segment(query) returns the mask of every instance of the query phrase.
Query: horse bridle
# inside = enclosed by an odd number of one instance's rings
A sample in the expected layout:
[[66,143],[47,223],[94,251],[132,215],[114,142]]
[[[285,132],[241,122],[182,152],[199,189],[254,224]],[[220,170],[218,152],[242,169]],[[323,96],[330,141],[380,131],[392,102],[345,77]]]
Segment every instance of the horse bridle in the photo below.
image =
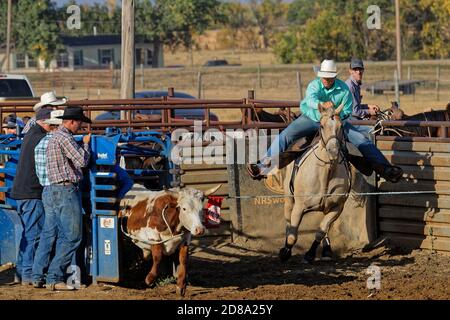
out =
[[[341,133],[342,137],[340,138],[336,135],[335,134],[330,136],[325,140],[322,134],[322,130],[323,128],[322,124],[321,124],[317,134],[319,134],[320,138],[320,140],[323,144],[325,149],[330,140],[335,139],[337,140],[339,147],[339,153],[341,154],[342,158],[340,163],[341,163],[346,160],[345,159],[345,152],[347,151],[345,146],[346,144],[342,141],[346,139],[345,138],[344,132],[341,127]],[[335,162],[333,161],[326,161],[317,156],[317,155],[313,149],[313,152],[316,158],[320,161],[326,164],[331,164]]]
[[[337,163],[340,164],[344,163],[349,179],[349,185],[348,192],[350,192],[352,185],[351,181],[352,179],[352,175],[348,161],[346,161],[346,153],[348,153],[345,142],[345,133],[343,129],[341,127],[341,133],[342,137],[340,138],[336,135],[331,135],[326,141],[323,137],[322,132],[323,127],[321,124],[318,133],[316,133],[320,135],[320,139],[323,144],[325,149],[327,144],[331,139],[335,139],[338,141],[339,149],[339,154],[341,155],[341,159],[342,160]],[[315,147],[314,149],[313,147],[312,152],[316,158],[320,161],[325,164],[330,164],[330,165],[336,162],[337,161],[326,161],[320,158],[315,152]]]

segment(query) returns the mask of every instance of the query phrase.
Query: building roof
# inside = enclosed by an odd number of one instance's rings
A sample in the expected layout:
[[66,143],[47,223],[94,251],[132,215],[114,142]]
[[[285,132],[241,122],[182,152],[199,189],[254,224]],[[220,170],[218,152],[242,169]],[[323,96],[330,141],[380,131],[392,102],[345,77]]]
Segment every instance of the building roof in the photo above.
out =
[[[75,37],[71,36],[61,36],[62,41],[65,46],[87,46],[110,45],[121,45],[121,35],[92,35],[88,36]],[[142,36],[135,36],[135,43],[151,43],[151,41],[147,40]]]

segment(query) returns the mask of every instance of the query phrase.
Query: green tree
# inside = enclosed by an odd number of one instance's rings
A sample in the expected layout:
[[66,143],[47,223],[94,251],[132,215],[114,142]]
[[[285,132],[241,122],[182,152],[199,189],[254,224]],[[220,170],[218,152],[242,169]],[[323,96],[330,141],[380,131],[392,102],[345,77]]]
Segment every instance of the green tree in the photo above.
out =
[[223,6],[223,13],[226,18],[224,24],[225,28],[229,30],[229,33],[231,38],[232,46],[233,50],[235,50],[236,44],[238,37],[239,33],[250,27],[250,28],[254,26],[254,22],[251,16],[251,12],[248,6],[242,4],[238,2],[232,2],[230,3],[225,3]]
[[71,5],[77,3],[73,0],[72,0],[63,7],[58,9],[59,25],[62,34],[72,36],[80,36],[93,35],[94,26],[95,27],[97,34],[120,34],[121,30],[121,12],[120,8],[111,7],[106,4],[82,5],[80,9],[81,30],[73,29],[69,30],[67,27],[66,20],[71,15],[67,13],[67,8]]
[[[393,58],[395,39],[393,32],[395,25],[392,0],[368,0],[354,1],[332,0],[320,0],[312,2],[301,0],[295,0],[291,5],[288,14],[289,20],[292,24],[287,34],[276,36],[275,50],[281,61],[308,62],[325,58],[333,58],[345,62],[353,56],[357,56],[372,60],[384,60]],[[382,30],[368,30],[366,23],[368,18],[367,7],[373,4],[377,5],[381,8]],[[288,53],[287,50],[296,50],[296,53]]]
[[313,61],[317,59],[313,50],[306,42],[303,36],[302,28],[298,26],[293,26],[288,30],[284,32],[280,32],[275,35],[275,44],[273,49],[275,54],[278,58],[280,62],[286,64],[291,63],[308,62]]
[[318,1],[304,0],[294,0],[289,7],[287,15],[287,20],[289,24],[300,25],[304,25],[311,18],[317,16],[318,8]]
[[268,48],[271,44],[270,42],[275,30],[275,27],[280,24],[283,18],[286,13],[287,9],[285,10],[281,0],[250,0],[250,7],[254,16],[256,24],[263,39],[263,47]]
[[14,19],[14,27],[17,31],[16,50],[18,52],[28,53],[35,58],[44,60],[47,67],[51,60],[55,57],[56,52],[60,46],[60,41],[58,35],[58,31],[56,11],[53,3],[49,0],[20,0],[17,5],[17,9]]
[[175,48],[181,44],[186,48],[191,49],[194,43],[193,38],[193,34],[201,34],[211,25],[219,21],[223,21],[224,17],[220,9],[221,2],[217,0],[174,0],[170,1],[160,0],[155,0],[155,6],[160,17],[159,26],[164,43],[170,47]]
[[429,13],[428,18],[423,24],[423,28],[421,34],[423,41],[423,47],[422,52],[425,57],[430,58],[448,58],[450,53],[450,27],[449,23],[450,19],[450,0],[420,0],[420,5],[422,10],[427,10]]

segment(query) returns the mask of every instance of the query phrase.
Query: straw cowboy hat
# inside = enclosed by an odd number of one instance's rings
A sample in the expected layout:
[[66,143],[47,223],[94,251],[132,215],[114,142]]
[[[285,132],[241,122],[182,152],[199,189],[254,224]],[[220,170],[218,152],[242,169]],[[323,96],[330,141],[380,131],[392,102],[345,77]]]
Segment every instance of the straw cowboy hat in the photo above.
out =
[[81,121],[87,123],[92,123],[92,122],[89,118],[84,115],[82,107],[76,106],[69,106],[64,109],[64,112],[62,116],[57,116],[58,119],[76,120]]
[[64,112],[63,110],[53,110],[50,115],[50,119],[49,119],[42,121],[46,124],[53,125],[58,125],[62,124],[63,120],[57,117],[63,116]]
[[68,100],[65,98],[61,99],[57,99],[57,98],[54,92],[53,91],[51,92],[47,92],[43,94],[40,98],[40,102],[34,105],[33,109],[36,113],[39,109],[46,105],[51,105],[56,106],[65,104]]
[[321,64],[320,68],[317,73],[317,76],[323,78],[334,78],[336,77],[338,73],[337,70],[337,66],[334,60],[329,60],[325,59]]

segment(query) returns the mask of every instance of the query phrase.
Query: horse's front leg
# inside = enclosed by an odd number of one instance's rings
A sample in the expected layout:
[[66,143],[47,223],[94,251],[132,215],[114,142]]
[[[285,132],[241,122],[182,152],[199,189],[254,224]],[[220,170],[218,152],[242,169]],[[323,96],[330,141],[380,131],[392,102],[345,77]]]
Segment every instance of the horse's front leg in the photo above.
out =
[[186,287],[187,270],[188,256],[188,245],[185,243],[183,243],[180,248],[179,251],[179,264],[177,278],[177,286],[176,291],[178,295],[183,296],[185,295]]
[[336,208],[324,215],[324,216],[320,224],[319,228],[316,232],[315,239],[312,244],[308,252],[306,253],[304,258],[307,262],[312,263],[316,256],[317,248],[323,240],[322,256],[322,260],[331,260],[333,256],[329,239],[327,235],[333,223],[337,220],[341,213],[344,205],[339,205]]
[[153,285],[158,275],[158,268],[163,256],[163,248],[161,244],[151,245],[151,251],[153,260],[152,265],[152,267],[145,279],[145,283],[149,286]]
[[[286,229],[286,239],[284,247],[280,249],[279,254],[281,261],[285,261],[289,259],[291,255],[293,247],[297,241],[298,235],[298,228],[302,219],[304,211],[304,206],[300,201],[296,201],[291,211],[290,218],[287,222]],[[285,213],[286,215],[286,210]]]

